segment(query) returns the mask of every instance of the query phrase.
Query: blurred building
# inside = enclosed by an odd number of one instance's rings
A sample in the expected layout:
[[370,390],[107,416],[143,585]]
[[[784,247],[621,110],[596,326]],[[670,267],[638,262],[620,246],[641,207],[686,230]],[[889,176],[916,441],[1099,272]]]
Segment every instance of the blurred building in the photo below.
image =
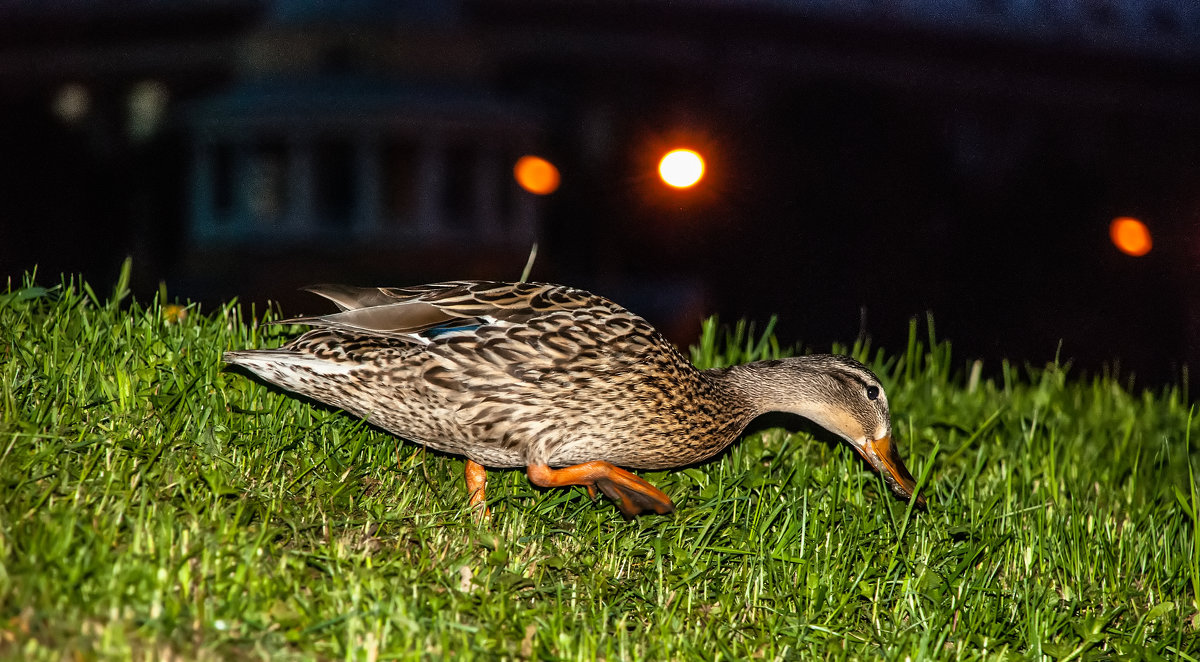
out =
[[391,282],[502,273],[515,277],[540,232],[539,200],[518,188],[511,175],[515,160],[544,146],[539,111],[535,106],[503,98],[473,60],[471,40],[454,3],[331,3],[275,2],[264,8],[263,20],[243,37],[234,86],[191,105],[184,115],[192,143],[188,250],[182,265],[190,283],[207,288],[276,291],[294,289],[297,277]]
[[[562,0],[355,1],[91,2],[24,0],[0,8],[0,94],[6,127],[1,261],[9,274],[38,262],[50,271],[87,269],[101,280],[129,252],[150,282],[162,277],[181,295],[215,299],[234,295],[308,305],[290,294],[298,284],[321,280],[395,283],[453,277],[515,277],[533,239],[542,245],[535,276],[589,286],[630,304],[684,340],[704,312],[760,318],[778,312],[783,334],[819,348],[866,331],[890,349],[902,345],[908,318],[930,310],[964,355],[1048,360],[1059,350],[1092,371],[1115,358],[1153,380],[1176,380],[1182,360],[1200,366],[1200,127],[1200,6],[1190,0],[834,0],[581,3]],[[705,181],[691,190],[669,190],[652,175],[658,155],[677,144],[701,150],[710,165]],[[513,184],[511,165],[526,152],[542,155],[560,167],[563,185],[551,196],[536,197]],[[1137,216],[1151,229],[1156,245],[1144,258],[1128,258],[1109,243],[1107,227],[1114,216]]]

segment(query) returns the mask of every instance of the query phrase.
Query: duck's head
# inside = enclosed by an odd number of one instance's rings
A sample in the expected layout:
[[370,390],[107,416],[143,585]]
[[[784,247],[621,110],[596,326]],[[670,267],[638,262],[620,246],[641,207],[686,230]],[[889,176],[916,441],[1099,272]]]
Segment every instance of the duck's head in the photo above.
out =
[[[873,467],[880,472],[893,492],[905,499],[913,499],[916,482],[903,463],[892,437],[890,415],[886,393],[878,378],[864,365],[846,356],[824,354],[801,356],[746,365],[761,379],[756,399],[764,411],[784,411],[805,417],[843,438]],[[916,494],[916,505],[925,507],[925,498]]]

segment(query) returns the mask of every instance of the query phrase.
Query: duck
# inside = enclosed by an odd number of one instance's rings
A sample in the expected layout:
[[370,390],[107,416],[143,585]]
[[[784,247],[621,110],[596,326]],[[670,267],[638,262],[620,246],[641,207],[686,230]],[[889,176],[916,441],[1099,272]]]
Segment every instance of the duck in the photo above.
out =
[[312,328],[278,348],[226,351],[222,359],[267,383],[345,411],[400,438],[442,452],[464,457],[468,505],[486,512],[487,469],[523,469],[533,484],[545,488],[583,486],[594,500],[597,490],[613,500],[626,519],[644,512],[669,514],[676,506],[666,494],[630,471],[678,468],[711,459],[739,438],[752,419],[769,412],[785,412],[806,418],[841,438],[881,475],[898,498],[925,505],[893,439],[887,395],[876,374],[848,355],[813,354],[700,370],[646,320],[608,299],[575,287],[548,283],[463,280],[396,288],[319,285],[303,288],[336,304],[338,312],[279,321]]

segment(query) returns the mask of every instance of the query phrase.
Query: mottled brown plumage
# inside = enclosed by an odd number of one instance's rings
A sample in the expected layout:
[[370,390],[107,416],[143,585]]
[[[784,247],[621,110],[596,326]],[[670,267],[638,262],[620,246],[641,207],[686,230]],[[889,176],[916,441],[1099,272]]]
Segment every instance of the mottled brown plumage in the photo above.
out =
[[[607,299],[573,288],[550,284],[459,281],[404,288],[359,288],[321,285],[310,289],[339,305],[341,313],[290,320],[316,327],[279,349],[227,352],[224,360],[247,368],[266,381],[348,411],[403,438],[490,467],[525,467],[534,483],[547,486],[578,484],[600,489],[617,500],[627,516],[648,508],[665,513],[674,507],[664,494],[617,466],[652,470],[685,465],[711,457],[733,442],[753,418],[768,411],[789,411],[809,418],[845,438],[884,475],[898,495],[911,496],[914,485],[890,441],[890,420],[883,388],[870,370],[845,356],[813,355],[705,371],[697,370],[647,322]],[[483,501],[483,472],[468,464],[473,503]]]

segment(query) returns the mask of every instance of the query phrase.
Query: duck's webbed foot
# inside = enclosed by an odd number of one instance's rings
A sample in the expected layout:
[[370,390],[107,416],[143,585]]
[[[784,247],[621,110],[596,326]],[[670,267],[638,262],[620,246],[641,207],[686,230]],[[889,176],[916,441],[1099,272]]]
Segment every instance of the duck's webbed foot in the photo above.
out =
[[627,517],[635,516],[644,510],[652,510],[660,515],[674,511],[674,504],[663,492],[631,473],[604,461],[593,461],[555,470],[544,464],[532,464],[527,467],[527,475],[533,484],[543,487],[559,487],[575,485],[586,486],[593,497],[597,488],[607,496],[615,500],[622,513]]

